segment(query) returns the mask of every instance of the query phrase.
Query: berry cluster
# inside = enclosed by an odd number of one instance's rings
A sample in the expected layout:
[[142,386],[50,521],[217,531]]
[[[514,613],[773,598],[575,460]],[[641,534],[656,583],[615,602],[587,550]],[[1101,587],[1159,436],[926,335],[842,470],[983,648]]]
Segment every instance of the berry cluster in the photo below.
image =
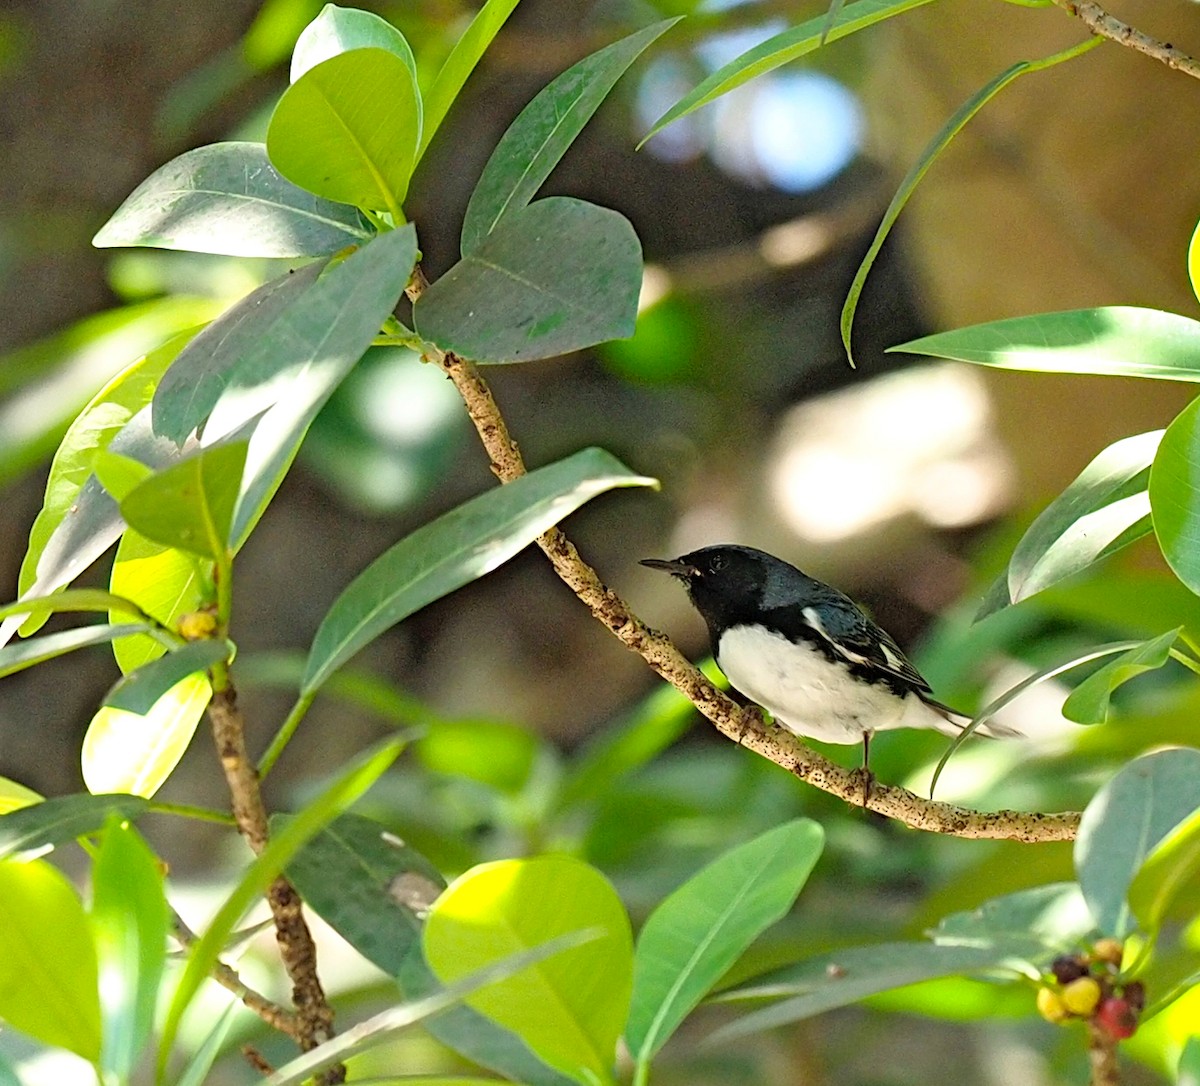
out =
[[1144,987],[1140,981],[1119,982],[1119,972],[1123,951],[1122,945],[1117,939],[1105,938],[1096,942],[1089,953],[1059,956],[1051,965],[1053,981],[1040,988],[1037,997],[1037,1010],[1048,1021],[1059,1023],[1074,1019],[1087,1019],[1113,1039],[1120,1040],[1133,1035],[1145,1003]]

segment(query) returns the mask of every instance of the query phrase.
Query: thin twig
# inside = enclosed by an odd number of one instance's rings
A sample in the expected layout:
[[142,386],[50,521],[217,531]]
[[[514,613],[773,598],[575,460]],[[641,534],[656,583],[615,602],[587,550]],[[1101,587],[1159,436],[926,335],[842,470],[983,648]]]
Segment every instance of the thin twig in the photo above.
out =
[[1088,1031],[1089,1037],[1088,1050],[1090,1073],[1089,1086],[1119,1086],[1120,1078],[1117,1050],[1117,1042],[1104,1030],[1093,1023],[1088,1023]]
[[1113,41],[1158,60],[1171,68],[1200,79],[1200,64],[1194,58],[1171,45],[1142,32],[1112,15],[1093,0],[1052,0],[1056,5],[1078,18],[1096,35]]
[[[682,692],[723,734],[790,771],[797,777],[858,807],[864,804],[862,774],[846,770],[817,754],[789,733],[765,727],[760,714],[744,710],[713,685],[665,636],[644,625],[616,593],[605,586],[560,529],[552,528],[536,540],[558,574],[603,625],[628,647],[642,656],[655,671]],[[962,837],[1044,842],[1074,839],[1080,816],[1075,812],[1056,813],[980,812],[924,799],[904,789],[874,784],[866,803],[867,808],[915,828]],[[526,473],[525,463],[484,378],[471,362],[429,346],[424,357],[438,366],[454,381],[491,462],[491,469],[503,483],[510,482]],[[415,299],[427,284],[418,268],[407,292]]]
[[[273,916],[281,958],[293,985],[293,997],[299,1029],[295,1035],[301,1050],[308,1051],[333,1037],[333,1012],[325,996],[317,971],[315,944],[303,915],[301,898],[289,881],[280,874],[270,885],[266,896]],[[223,689],[214,692],[208,711],[218,754],[232,798],[232,809],[240,832],[256,855],[263,853],[269,837],[267,814],[262,799],[258,775],[247,751],[244,722],[232,683],[226,683]],[[345,1081],[345,1067],[338,1065],[325,1072],[322,1082],[334,1084]]]

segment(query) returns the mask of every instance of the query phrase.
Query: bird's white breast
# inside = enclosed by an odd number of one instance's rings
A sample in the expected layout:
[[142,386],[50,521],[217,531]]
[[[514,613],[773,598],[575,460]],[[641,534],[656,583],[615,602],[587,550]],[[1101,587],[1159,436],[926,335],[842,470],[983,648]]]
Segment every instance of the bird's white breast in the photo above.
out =
[[866,732],[902,727],[949,729],[944,719],[912,693],[900,698],[882,683],[866,683],[850,673],[848,665],[834,662],[821,650],[805,642],[793,643],[757,624],[729,628],[721,635],[717,655],[718,664],[736,689],[770,711],[779,723],[798,735],[834,743],[858,743]]

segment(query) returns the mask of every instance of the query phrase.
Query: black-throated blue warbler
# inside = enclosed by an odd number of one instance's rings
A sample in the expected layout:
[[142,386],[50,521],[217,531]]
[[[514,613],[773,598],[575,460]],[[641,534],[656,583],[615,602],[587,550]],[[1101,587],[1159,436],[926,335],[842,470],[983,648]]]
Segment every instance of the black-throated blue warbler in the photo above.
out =
[[[926,728],[957,735],[968,718],[934,699],[930,685],[906,658],[894,640],[843,593],[764,551],[737,545],[719,545],[699,549],[674,560],[644,559],[640,564],[672,574],[685,584],[691,601],[704,618],[717,664],[737,690],[769,711],[782,726],[800,736],[837,744],[863,743],[865,770],[871,736],[878,731],[897,728]],[[994,737],[1020,734],[992,723],[976,731]]]

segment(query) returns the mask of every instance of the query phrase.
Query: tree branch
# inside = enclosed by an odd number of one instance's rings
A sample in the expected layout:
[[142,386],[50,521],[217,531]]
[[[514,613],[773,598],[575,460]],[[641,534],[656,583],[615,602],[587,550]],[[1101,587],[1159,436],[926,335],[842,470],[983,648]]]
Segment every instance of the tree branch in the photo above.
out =
[[1113,41],[1158,60],[1171,68],[1200,79],[1200,63],[1187,54],[1169,44],[1147,35],[1112,15],[1094,0],[1052,0],[1055,4],[1070,14],[1078,18],[1096,35]]
[[[325,996],[317,971],[315,944],[303,915],[301,898],[289,881],[280,874],[268,887],[267,898],[272,914],[282,961],[292,982],[297,1028],[292,1034],[303,1051],[309,1051],[333,1036],[333,1012]],[[208,711],[218,754],[232,798],[232,809],[240,832],[257,856],[265,849],[269,835],[267,815],[262,799],[258,775],[248,755],[243,717],[236,703],[236,694],[232,683],[226,682],[224,688],[214,692]],[[322,1081],[331,1084],[344,1082],[346,1072],[344,1066],[338,1064],[325,1072]]]
[[[552,528],[536,540],[557,573],[602,624],[676,688],[726,736],[779,765],[802,780],[860,807],[863,803],[862,776],[825,759],[789,733],[766,726],[758,710],[745,710],[720,691],[662,634],[647,627],[615,592],[607,588],[559,528]],[[1079,813],[979,812],[922,798],[904,789],[875,784],[865,806],[914,828],[957,836],[1034,842],[1073,840],[1079,823]],[[470,361],[428,345],[424,358],[442,369],[456,385],[491,462],[491,468],[503,484],[526,474],[525,464],[484,378]],[[415,300],[427,283],[418,269],[407,293]]]

